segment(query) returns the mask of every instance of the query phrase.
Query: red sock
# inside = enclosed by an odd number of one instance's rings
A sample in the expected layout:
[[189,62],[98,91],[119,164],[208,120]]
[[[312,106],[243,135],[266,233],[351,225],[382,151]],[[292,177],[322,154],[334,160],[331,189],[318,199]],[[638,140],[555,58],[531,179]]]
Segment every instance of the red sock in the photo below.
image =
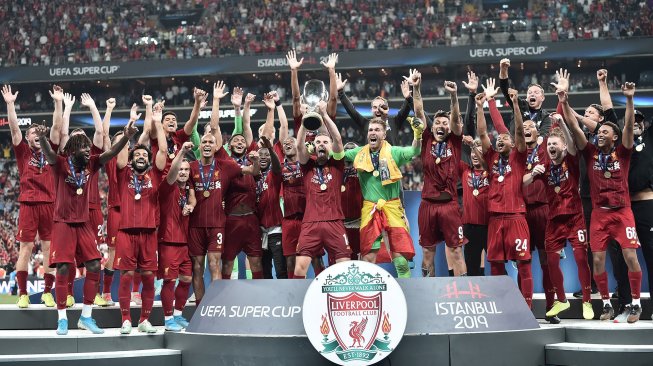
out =
[[143,287],[141,292],[142,302],[141,314],[140,318],[139,323],[149,319],[153,304],[155,291],[154,286],[154,275],[150,274],[146,275],[142,274],[141,276]]
[[252,271],[252,279],[263,279],[263,271]]
[[491,275],[493,276],[502,275],[506,275],[505,264],[501,262],[490,262],[491,268]]
[[306,279],[306,275],[302,276],[295,275],[294,274],[293,279]]
[[[548,274],[558,300],[563,302],[566,301],[566,298],[564,286],[564,277],[559,264],[560,260],[560,256],[556,253],[547,253],[548,270]],[[551,309],[548,305],[548,298],[547,301],[547,309]]]
[[531,262],[521,262],[521,260],[518,264],[518,270],[520,277],[521,291],[529,308],[533,307],[532,306],[533,284]]
[[119,295],[119,303],[121,311],[122,319],[122,323],[126,320],[131,321],[130,309],[131,295],[131,289],[133,278],[131,274],[127,273],[123,273],[120,278]]
[[140,272],[134,272],[133,281],[132,292],[139,292],[140,286],[142,281],[142,277]]
[[594,279],[601,295],[602,300],[608,300],[610,297],[608,286],[608,281],[607,272],[604,272],[598,275],[595,271],[594,275]]
[[631,295],[633,299],[639,299],[640,297],[642,275],[642,271],[634,272],[630,272],[629,270],[628,275],[629,281],[631,289]]
[[66,301],[68,292],[67,291],[68,275],[62,275],[57,273],[55,277],[55,297],[58,310],[66,309]]
[[44,276],[44,293],[51,293],[52,288],[55,280],[55,276],[53,274],[49,273],[45,273]]
[[187,301],[190,287],[191,283],[187,282],[179,281],[175,290],[175,299],[174,308],[177,310],[182,311],[184,308]]
[[163,309],[164,313],[164,316],[173,316],[173,303],[175,299],[175,290],[174,288],[175,284],[174,280],[167,279],[164,280],[160,295]]
[[86,271],[86,275],[83,290],[83,305],[93,305],[95,297],[97,293],[100,276],[99,272]]
[[68,271],[68,283],[67,281],[68,289],[68,293],[69,295],[74,296],[74,282],[76,278],[77,272],[76,268],[74,265],[70,265]]
[[589,266],[587,259],[587,249],[583,248],[580,248],[573,251],[578,270],[578,275],[581,286],[581,290],[583,295],[583,302],[589,302],[591,299],[591,274]]
[[19,295],[27,295],[27,275],[28,277],[27,271],[18,271],[16,275],[16,279],[19,291]]
[[113,280],[114,272],[113,270],[109,270],[105,268],[103,272],[104,277],[103,278],[103,294],[110,294]]
[[[549,268],[548,263],[541,264],[543,285],[545,296],[546,309],[550,309],[553,305],[555,299],[556,293],[553,283],[550,276],[550,272]],[[557,256],[554,252],[552,256]]]
[[294,273],[289,271],[287,277],[289,279],[293,279],[294,277]]
[[222,280],[230,280],[231,278],[231,273],[222,273]]

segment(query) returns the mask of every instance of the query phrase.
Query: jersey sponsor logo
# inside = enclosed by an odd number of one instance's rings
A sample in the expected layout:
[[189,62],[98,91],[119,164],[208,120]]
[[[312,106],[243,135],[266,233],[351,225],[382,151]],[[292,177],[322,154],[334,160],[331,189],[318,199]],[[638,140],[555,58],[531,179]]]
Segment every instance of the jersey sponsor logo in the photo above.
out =
[[331,173],[331,168],[327,166],[324,166],[322,170],[323,181],[321,182],[320,182],[317,168],[313,168],[313,173],[314,173],[311,179],[311,183],[313,183],[319,185],[324,184],[322,183],[327,184],[332,180],[333,180],[333,176]]
[[[562,172],[560,178],[560,183],[565,182],[570,179],[569,178],[569,172],[568,167],[566,162],[562,162]],[[552,174],[550,170],[547,170],[547,184],[550,186],[554,186],[557,184],[556,183]]]
[[[488,186],[489,186],[488,172],[484,171],[483,172],[481,176],[482,177],[478,188],[482,188]],[[466,181],[468,186],[473,188],[473,179],[474,173],[470,171],[467,175]]]
[[[65,179],[66,183],[74,186],[77,187],[76,177],[74,177],[69,171],[68,174]],[[82,186],[88,182],[90,178],[90,172],[88,169],[84,169],[82,173],[82,183],[81,181]]]
[[[495,175],[501,175],[499,169],[499,162],[498,160],[494,160],[494,163],[492,167],[492,174]],[[504,166],[504,174],[502,175],[508,175],[508,173],[511,173],[512,169],[510,163],[508,163],[508,164]]]
[[394,278],[384,270],[374,264],[360,261],[336,263],[324,271],[314,280],[306,293],[303,305],[303,324],[310,341],[319,353],[330,361],[340,365],[366,365],[378,362],[388,356],[399,344],[406,327],[407,313],[406,301],[402,290]]
[[[450,149],[449,144],[448,143],[446,148],[439,157],[442,159],[453,156],[453,152],[451,148]],[[437,159],[438,157],[438,146],[436,142],[431,143],[431,148],[430,152],[433,157],[433,158]]]
[[[141,188],[144,189],[149,189],[153,188],[153,186],[151,178],[148,174],[143,175],[143,180],[141,183]],[[133,179],[128,180],[128,188],[133,189],[135,189]]]
[[[612,172],[621,170],[620,163],[617,156],[616,152],[612,152],[610,156],[609,162],[607,162],[607,171],[608,171]],[[603,169],[599,160],[599,156],[598,155],[594,155],[593,164],[593,170],[598,171],[602,171]]]

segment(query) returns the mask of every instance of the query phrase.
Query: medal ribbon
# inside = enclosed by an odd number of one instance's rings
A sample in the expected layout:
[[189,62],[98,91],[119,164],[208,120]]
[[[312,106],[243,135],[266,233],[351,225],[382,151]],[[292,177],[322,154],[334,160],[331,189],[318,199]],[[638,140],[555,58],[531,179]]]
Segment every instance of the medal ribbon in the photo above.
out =
[[533,164],[536,156],[537,154],[538,149],[540,145],[538,143],[535,148],[533,150],[529,155],[527,158],[527,163],[529,164]]
[[287,158],[284,158],[284,165],[288,171],[295,173],[299,173],[300,171],[300,164],[301,163],[297,162],[291,164],[295,164],[296,169],[291,167]]
[[319,185],[325,184],[325,182],[323,172],[323,167],[319,165],[316,165],[316,171],[319,183],[321,184]]
[[555,186],[560,186],[562,169],[562,165],[556,165],[552,162],[551,161],[550,170],[550,174],[553,182]]
[[446,142],[440,142],[436,143],[436,156],[437,158],[441,158],[442,156],[442,152],[445,150],[446,146]]
[[142,190],[142,183],[137,174],[134,171],[133,176],[133,181],[135,193],[137,195],[141,194]]
[[472,172],[471,175],[472,180],[472,184],[473,188],[478,190],[480,187],[482,177],[482,173],[481,175],[477,175],[476,172]]
[[600,151],[599,154],[598,158],[600,166],[603,172],[609,171],[608,170],[608,165],[611,159],[611,155],[614,150],[614,147],[608,154],[604,154]]
[[75,170],[74,166],[72,162],[72,159],[69,155],[68,160],[69,168],[70,170],[76,185],[78,189],[83,187],[84,183],[84,178],[83,169],[79,174],[79,178]]
[[504,160],[503,156],[499,156],[498,169],[500,176],[504,176],[505,170],[505,166],[507,165],[507,161]]
[[345,168],[344,172],[343,173],[343,180],[342,184],[343,186],[346,185],[346,182],[350,174],[355,171],[355,168],[351,167],[349,168]]
[[248,164],[247,156],[245,155],[244,154],[242,158],[234,157],[234,160],[241,166],[247,166]]
[[199,166],[200,176],[203,188],[204,191],[208,191],[210,186],[211,178],[213,177],[215,169],[215,158],[211,163],[208,175],[204,175],[204,166],[201,165]]
[[263,192],[263,187],[265,182],[266,182],[268,174],[270,171],[270,167],[267,168],[269,169],[267,169],[260,174],[262,174],[261,178],[257,181],[257,187],[256,191],[257,197],[257,201],[260,200],[260,197]]
[[167,140],[167,146],[168,154],[175,154],[175,148],[176,146],[173,139],[170,137],[168,137]]
[[636,148],[640,145],[643,144],[642,140],[642,136],[638,136],[640,137],[634,139],[634,146],[632,147]]
[[183,210],[183,209],[186,205],[188,202],[188,197],[189,195],[188,190],[188,186],[184,186],[180,191],[181,196],[180,198],[180,202],[179,204],[181,209]]
[[371,153],[370,155],[374,170],[379,170],[379,161],[380,155],[377,151],[376,153]]
[[[37,154],[33,152],[33,154],[36,160],[38,160],[38,168],[42,170],[45,165],[45,157],[43,152],[41,151],[39,156],[38,157],[37,159],[36,155]],[[72,170],[71,171],[72,173]]]

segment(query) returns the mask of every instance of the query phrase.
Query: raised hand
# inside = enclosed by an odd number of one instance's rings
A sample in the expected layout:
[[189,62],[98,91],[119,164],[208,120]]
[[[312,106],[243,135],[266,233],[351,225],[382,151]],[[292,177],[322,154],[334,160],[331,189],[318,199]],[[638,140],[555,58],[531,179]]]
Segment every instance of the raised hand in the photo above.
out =
[[305,58],[301,58],[298,62],[295,50],[289,50],[286,56],[289,66],[291,70],[297,70],[302,64]]
[[272,110],[275,108],[275,104],[274,97],[270,94],[272,93],[265,93],[263,99],[264,104],[265,104],[268,109],[268,110]]
[[453,94],[457,93],[457,85],[455,82],[449,81],[445,81],[444,84],[444,86],[446,90],[449,94]]
[[12,93],[11,86],[9,85],[4,85],[2,88],[2,95],[4,99],[7,104],[15,102],[17,98],[18,92]]
[[231,101],[232,105],[235,107],[239,107],[242,105],[243,95],[243,89],[239,87],[235,87],[232,92]]
[[277,102],[280,100],[280,99],[279,95],[277,91],[272,91],[269,93],[268,94],[272,96],[274,101]]
[[468,89],[470,93],[475,93],[477,90],[479,82],[479,78],[478,77],[473,71],[469,71],[467,74],[468,80],[467,82],[463,81],[463,85]]
[[326,114],[327,102],[322,100],[321,101],[317,103],[319,104],[317,106],[320,113],[320,114],[324,116]]
[[608,71],[605,69],[601,69],[597,70],[597,79],[599,82],[603,82],[607,81]]
[[207,95],[208,95],[206,91],[203,90],[198,88],[194,88],[193,93],[193,94],[195,101],[200,103],[207,99]]
[[272,151],[273,147],[273,146],[270,140],[265,136],[261,136],[262,143],[263,147],[268,149],[268,150]]
[[248,155],[248,159],[255,165],[257,165],[259,162],[259,156],[258,151],[251,151]]
[[568,95],[566,91],[564,90],[558,89],[556,92],[558,99],[560,103],[567,103],[568,101]]
[[251,105],[251,104],[255,99],[256,95],[249,93],[248,93],[245,98],[245,105]]
[[337,73],[336,78],[336,86],[338,91],[343,90],[343,89],[347,82],[347,80],[346,78],[343,82],[341,73]]
[[225,83],[223,81],[219,81],[215,83],[214,82],[213,91],[213,97],[219,99],[221,99],[230,93],[227,91]]
[[327,60],[320,63],[328,69],[334,69],[338,61],[338,54],[336,53],[331,53],[327,58]]
[[486,85],[482,85],[483,91],[485,95],[486,99],[488,99],[492,98],[499,92],[500,88],[496,87],[495,89],[496,81],[494,78],[488,78],[486,81]]
[[38,125],[34,128],[34,132],[40,137],[46,137],[49,130],[49,128],[43,125]]
[[474,142],[474,138],[468,135],[464,135],[462,140],[464,144],[470,147],[473,147]]
[[409,98],[411,95],[412,91],[409,84],[407,80],[403,80],[401,83],[401,90],[402,94],[405,99]]
[[[130,120],[126,126],[125,125],[123,132],[126,137],[131,138],[135,136],[138,131],[138,129],[135,125],[135,120],[134,120],[130,118]],[[131,110],[133,110],[136,105],[135,103]],[[140,117],[140,114],[138,114],[138,117]]]
[[54,101],[62,101],[64,96],[63,94],[63,90],[60,86],[56,85],[54,85],[52,91],[49,91],[50,95]]
[[480,93],[475,96],[475,102],[477,106],[478,109],[482,109],[483,105],[486,100],[486,96],[485,93]]
[[142,101],[145,106],[152,106],[153,104],[153,99],[151,95],[142,95]]
[[106,105],[107,109],[114,109],[116,105],[116,101],[115,98],[110,98],[106,100]]
[[[73,104],[74,105],[76,98],[76,97],[69,93],[64,93],[64,97],[63,102],[65,107],[68,108],[72,108]],[[115,104],[115,99],[114,101],[114,106]]]
[[556,77],[558,81],[557,83],[549,83],[557,90],[561,90],[568,91],[569,89],[569,80],[570,76],[569,72],[565,69],[560,68],[556,73]]
[[409,75],[408,77],[404,76],[403,77],[408,83],[411,86],[418,86],[421,82],[421,73],[415,69],[410,69],[409,71]]
[[184,154],[190,151],[191,151],[194,146],[192,142],[190,141],[186,141],[188,142],[183,143],[182,147],[182,151]]
[[154,104],[152,118],[154,122],[160,122],[162,121],[163,107],[163,103],[159,103],[161,102]]
[[508,88],[508,94],[510,98],[513,103],[518,103],[518,93],[516,89],[514,89],[510,88],[509,90]]
[[500,70],[503,71],[507,72],[509,68],[511,65],[510,61],[508,58],[504,58],[500,60]]
[[81,98],[81,105],[82,105],[88,108],[92,108],[95,107],[95,103],[92,97],[87,93],[82,93]]
[[628,98],[633,98],[635,93],[635,83],[630,82],[626,82],[621,88],[624,95],[625,96]]
[[135,102],[131,107],[130,112],[130,121],[135,121],[141,118],[141,113],[138,113],[138,106]]

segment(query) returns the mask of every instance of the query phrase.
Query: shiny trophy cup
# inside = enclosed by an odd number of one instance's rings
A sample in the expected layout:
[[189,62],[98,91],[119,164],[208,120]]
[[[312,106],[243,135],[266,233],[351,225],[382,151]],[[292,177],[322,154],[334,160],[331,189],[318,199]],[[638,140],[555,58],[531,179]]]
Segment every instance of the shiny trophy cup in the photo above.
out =
[[310,131],[318,130],[322,124],[322,117],[318,109],[318,103],[321,101],[327,101],[328,97],[328,92],[323,82],[319,80],[313,79],[307,81],[304,86],[303,92],[301,96],[301,103],[308,105],[308,109],[304,114],[302,121],[303,126]]

